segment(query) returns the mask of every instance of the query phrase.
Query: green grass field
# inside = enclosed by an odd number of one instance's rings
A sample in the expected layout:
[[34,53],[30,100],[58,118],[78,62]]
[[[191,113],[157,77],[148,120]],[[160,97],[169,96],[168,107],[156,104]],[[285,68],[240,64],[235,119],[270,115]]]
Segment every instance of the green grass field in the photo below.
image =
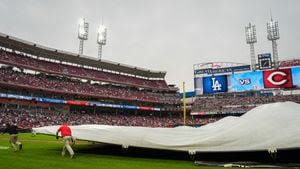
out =
[[[56,140],[54,136],[38,135],[32,138],[31,134],[20,134],[19,138],[23,145],[23,150],[14,153],[11,149],[0,149],[0,168],[3,169],[80,169],[92,169],[96,168],[111,169],[200,169],[217,169],[222,167],[204,167],[196,166],[192,160],[180,160],[157,158],[143,157],[135,157],[118,154],[111,155],[106,153],[101,153],[101,147],[94,150],[93,149],[94,144],[84,141],[77,141],[74,150],[76,154],[76,159],[70,159],[69,156],[61,157],[62,140]],[[0,147],[9,147],[8,138],[9,137],[6,133],[5,135],[0,135]]]

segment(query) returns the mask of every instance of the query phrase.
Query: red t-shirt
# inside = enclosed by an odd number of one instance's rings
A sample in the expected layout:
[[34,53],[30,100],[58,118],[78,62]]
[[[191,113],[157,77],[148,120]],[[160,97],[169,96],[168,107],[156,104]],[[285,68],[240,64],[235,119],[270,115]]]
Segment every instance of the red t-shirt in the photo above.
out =
[[67,125],[68,124],[62,124],[58,130],[58,132],[61,132],[61,136],[63,137],[66,136],[71,136],[72,135],[71,130]]

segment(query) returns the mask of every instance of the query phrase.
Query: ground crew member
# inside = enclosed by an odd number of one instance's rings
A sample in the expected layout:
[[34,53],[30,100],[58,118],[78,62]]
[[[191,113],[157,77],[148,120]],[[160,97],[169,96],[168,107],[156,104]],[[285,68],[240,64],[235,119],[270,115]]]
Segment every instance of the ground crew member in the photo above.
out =
[[19,129],[16,124],[11,124],[7,123],[5,128],[2,134],[4,133],[8,133],[10,135],[9,140],[9,144],[10,142],[11,146],[15,153],[18,149],[21,150],[22,150],[23,147],[21,142],[18,141],[18,129]]
[[60,138],[58,136],[59,131],[61,134],[61,136],[63,140],[64,146],[63,145],[62,156],[66,155],[65,154],[66,150],[67,149],[69,153],[71,158],[75,157],[74,156],[74,152],[70,145],[70,144],[72,141],[72,133],[70,127],[66,124],[68,123],[63,123],[59,128],[56,133],[56,139]]

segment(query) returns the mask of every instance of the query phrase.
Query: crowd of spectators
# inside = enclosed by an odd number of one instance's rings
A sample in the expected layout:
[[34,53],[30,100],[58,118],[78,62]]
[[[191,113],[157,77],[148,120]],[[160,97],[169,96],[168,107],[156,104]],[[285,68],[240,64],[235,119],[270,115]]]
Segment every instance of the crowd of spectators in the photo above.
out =
[[263,104],[279,102],[290,101],[298,103],[300,103],[300,96],[298,95],[277,95],[275,96],[257,96],[247,97],[249,96],[241,97],[242,96],[236,97],[231,96],[223,97],[200,97],[196,99],[192,108],[192,112],[240,112],[244,111],[245,112],[250,110],[255,107]]
[[[4,124],[10,122],[15,122],[19,126],[23,128],[29,128],[46,126],[53,125],[60,125],[64,119],[68,119],[68,123],[71,125],[94,124],[103,125],[126,126],[132,126],[155,127],[172,127],[184,124],[183,123],[183,118],[179,116],[163,116],[151,114],[139,115],[124,114],[108,113],[77,112],[63,113],[58,112],[54,111],[39,111],[24,109],[14,109],[0,108],[0,124]],[[197,118],[193,118],[189,115],[185,124],[192,126],[198,126],[213,122],[219,119],[217,118],[207,117]]]
[[139,78],[131,76],[113,73],[97,70],[86,68],[86,67],[70,65],[59,63],[38,59],[21,54],[5,51],[0,49],[0,63],[2,63],[15,66],[34,70],[39,71],[67,76],[71,76],[81,78],[100,81],[103,82],[107,82],[127,85],[148,88],[164,90],[168,90],[169,88],[165,80],[151,80]]
[[172,104],[176,104],[180,103],[180,97],[175,93],[172,94],[168,93],[160,93],[143,90],[135,89],[133,88],[109,85],[92,84],[90,81],[84,82],[78,79],[70,79],[66,77],[52,76],[47,75],[43,74],[28,74],[12,70],[12,68],[0,68],[0,84],[10,85],[17,86],[20,88],[34,88],[45,91],[52,92],[73,94],[89,96],[105,98],[128,100],[150,102],[167,103]]

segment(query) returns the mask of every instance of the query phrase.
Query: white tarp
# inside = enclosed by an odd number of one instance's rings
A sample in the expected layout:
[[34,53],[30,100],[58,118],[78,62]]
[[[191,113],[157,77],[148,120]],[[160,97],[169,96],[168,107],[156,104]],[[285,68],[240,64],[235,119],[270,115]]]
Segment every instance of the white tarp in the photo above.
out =
[[[300,148],[300,104],[289,102],[279,102],[277,103],[267,104],[255,108],[240,117],[227,117],[213,123],[198,128],[188,127],[164,128],[132,127],[100,125],[88,125],[70,126],[73,132],[73,136],[79,139],[105,143],[122,145],[125,147],[129,146],[168,150],[195,151],[199,152],[204,151],[212,152],[229,151],[267,150],[272,149]],[[33,132],[54,135],[59,126],[48,126],[39,128],[33,128]]]

